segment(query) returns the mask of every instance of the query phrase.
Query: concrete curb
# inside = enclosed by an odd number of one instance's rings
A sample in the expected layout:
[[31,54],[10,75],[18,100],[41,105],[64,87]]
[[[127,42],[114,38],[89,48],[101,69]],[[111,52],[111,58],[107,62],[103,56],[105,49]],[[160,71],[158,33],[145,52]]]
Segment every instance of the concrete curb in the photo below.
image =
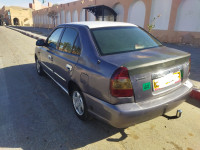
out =
[[39,35],[30,33],[29,32],[18,29],[12,27],[6,26],[8,28],[15,31],[20,32],[20,33],[28,36],[37,40],[40,39],[46,39],[46,37],[44,36]]
[[[25,31],[18,29],[12,27],[6,26],[8,28],[16,31],[28,36],[37,40],[40,39],[46,39],[46,37],[45,36],[41,36],[36,34],[32,34],[26,31]],[[191,93],[190,96],[190,97],[200,101],[200,90],[194,88]]]

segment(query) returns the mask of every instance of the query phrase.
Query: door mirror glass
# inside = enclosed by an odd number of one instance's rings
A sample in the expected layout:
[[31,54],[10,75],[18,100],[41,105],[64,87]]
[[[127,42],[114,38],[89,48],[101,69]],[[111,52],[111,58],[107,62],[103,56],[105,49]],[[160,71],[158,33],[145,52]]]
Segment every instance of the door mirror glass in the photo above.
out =
[[46,45],[45,40],[41,39],[40,39],[36,41],[36,46],[45,46]]

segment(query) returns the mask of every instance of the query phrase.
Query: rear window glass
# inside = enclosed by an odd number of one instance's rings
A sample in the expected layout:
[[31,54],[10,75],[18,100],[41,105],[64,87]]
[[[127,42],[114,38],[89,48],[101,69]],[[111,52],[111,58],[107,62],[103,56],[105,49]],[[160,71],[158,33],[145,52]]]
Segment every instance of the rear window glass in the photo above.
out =
[[94,38],[95,42],[99,49],[101,54],[104,55],[112,54],[116,53],[120,53],[132,51],[140,50],[149,48],[162,46],[162,44],[157,40],[145,31],[137,27],[111,27],[107,28],[103,28],[93,29],[91,30]]

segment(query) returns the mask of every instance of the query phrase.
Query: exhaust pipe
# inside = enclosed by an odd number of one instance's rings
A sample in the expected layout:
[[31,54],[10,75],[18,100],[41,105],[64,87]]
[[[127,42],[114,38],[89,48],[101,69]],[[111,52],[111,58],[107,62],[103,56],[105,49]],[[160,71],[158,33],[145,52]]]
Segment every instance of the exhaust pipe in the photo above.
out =
[[176,115],[177,118],[180,118],[182,113],[182,110],[177,110]]
[[167,116],[169,115],[163,114],[162,116],[168,119],[168,120],[172,119],[176,119],[181,117],[182,113],[182,110],[177,110],[176,115],[172,116]]

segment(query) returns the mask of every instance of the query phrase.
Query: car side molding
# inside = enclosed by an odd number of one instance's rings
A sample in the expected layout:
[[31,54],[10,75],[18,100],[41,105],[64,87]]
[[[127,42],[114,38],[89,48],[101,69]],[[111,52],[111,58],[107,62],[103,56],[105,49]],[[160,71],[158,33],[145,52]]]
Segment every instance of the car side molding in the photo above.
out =
[[44,70],[45,73],[58,85],[63,91],[69,95],[69,91],[60,84],[50,75]]

